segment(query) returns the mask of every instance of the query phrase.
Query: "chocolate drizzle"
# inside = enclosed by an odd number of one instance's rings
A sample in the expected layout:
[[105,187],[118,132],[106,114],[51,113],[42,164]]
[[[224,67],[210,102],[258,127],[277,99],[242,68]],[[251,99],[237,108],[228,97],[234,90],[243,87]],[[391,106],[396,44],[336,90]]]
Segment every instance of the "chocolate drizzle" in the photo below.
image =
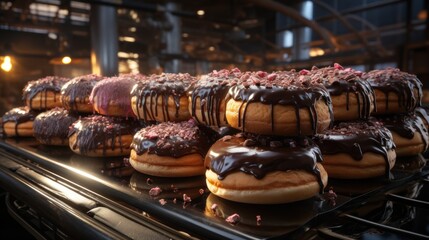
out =
[[[235,68],[229,71],[225,69],[217,71],[216,70],[205,76],[204,76],[196,83],[191,95],[191,115],[198,123],[202,123],[206,124],[210,126],[214,126],[221,127],[220,111],[222,102],[225,98],[227,94],[230,87],[237,84],[238,80],[242,73],[239,69]],[[195,112],[197,108],[201,111],[202,118],[200,120]],[[201,100],[199,106],[197,106],[197,99]]]
[[71,148],[74,149],[78,148],[80,152],[84,155],[89,152],[97,150],[102,145],[103,155],[105,155],[110,143],[110,149],[114,151],[117,140],[121,153],[125,149],[127,149],[131,146],[124,146],[121,140],[121,135],[133,135],[144,126],[141,122],[133,120],[128,120],[120,118],[110,117],[98,115],[92,115],[94,116],[85,117],[73,123],[69,131],[68,137],[74,134],[77,134],[75,143]]
[[193,120],[185,121],[176,123],[170,122],[164,122],[144,128],[135,134],[131,146],[131,148],[135,150],[138,155],[142,155],[144,153],[154,154],[162,156],[169,156],[177,158],[190,154],[197,153],[204,157],[205,156],[210,145],[208,137],[203,134]]
[[[374,106],[374,110],[376,108],[374,92],[369,83],[361,78],[363,73],[349,68],[344,69],[341,65],[335,62],[334,67],[327,67],[319,69],[317,67],[313,67],[311,71],[301,71],[300,75],[308,75],[310,81],[314,84],[323,84],[328,89],[330,96],[339,96],[345,93],[346,95],[346,110],[349,111],[350,105],[350,94],[354,94],[357,100],[359,119],[369,119],[371,112],[371,107]],[[335,110],[336,106],[333,106],[335,116]]]
[[124,77],[119,77],[114,77],[106,78],[100,81],[94,86],[90,95],[89,99],[91,103],[97,102],[97,108],[107,112],[109,105],[114,104],[118,106],[123,111],[122,114],[124,116],[130,116],[135,117],[131,107],[131,99],[130,92],[133,86],[137,82],[134,78]]
[[[385,95],[386,112],[389,108],[389,93],[395,93],[398,97],[398,101],[399,107],[403,108],[405,112],[412,112],[416,107],[421,105],[422,93],[422,84],[420,81],[415,75],[403,72],[396,68],[389,68],[382,70],[374,70],[367,73],[362,76],[368,80],[370,84],[373,89],[378,90],[384,93]],[[417,90],[417,94],[416,96],[415,90]]]
[[68,141],[68,133],[69,127],[79,118],[76,116],[70,115],[68,111],[62,108],[57,107],[48,111],[40,113],[35,119],[33,124],[34,136],[38,141],[44,144],[52,144],[52,138],[59,138],[62,140],[62,144],[66,144]]
[[2,127],[7,122],[11,122],[15,123],[15,135],[19,137],[18,130],[19,124],[30,121],[33,121],[36,117],[38,113],[34,111],[30,110],[30,108],[26,106],[24,107],[20,107],[14,108],[5,113],[2,118]]
[[131,90],[131,97],[137,97],[137,108],[143,110],[143,116],[140,116],[140,112],[138,110],[138,118],[147,121],[156,120],[156,117],[159,115],[157,107],[161,101],[163,121],[172,121],[168,113],[168,101],[169,97],[173,98],[176,109],[175,118],[179,118],[180,98],[185,96],[195,81],[195,78],[187,74],[178,74],[164,73],[160,75],[151,75],[147,80],[138,82]]
[[[322,100],[325,102],[329,110],[331,120],[333,120],[333,116],[331,99],[329,94],[325,87],[321,85],[315,85],[305,86],[302,84],[295,83],[282,86],[268,84],[264,85],[250,85],[242,84],[231,87],[227,96],[237,101],[242,101],[239,111],[239,126],[244,132],[245,128],[245,123],[247,108],[251,102],[259,102],[263,104],[271,105],[272,110],[274,105],[293,106],[295,110],[298,133],[300,136],[302,130],[300,125],[301,119],[299,110],[304,108],[309,110],[310,116],[311,128],[314,135],[317,131],[317,124],[318,120],[315,105],[317,101]],[[274,111],[271,111],[271,124],[273,130],[274,128],[274,120],[275,118]],[[244,106],[243,114],[241,116],[241,110]]]
[[[33,81],[29,81],[23,89],[23,100],[29,100],[30,105],[28,106],[33,110],[32,103],[32,99],[39,93],[45,94],[43,95],[45,96],[40,98],[40,103],[41,109],[45,109],[47,105],[47,95],[50,91],[54,93],[54,99],[56,100],[55,95],[60,94],[61,88],[69,79],[55,76],[49,76]],[[43,103],[42,99],[46,100]]]
[[71,111],[77,111],[77,104],[79,103],[83,104],[90,95],[92,90],[97,82],[104,78],[100,76],[95,74],[81,76],[74,78],[63,85],[61,89],[61,98],[63,106]]
[[320,172],[317,166],[317,162],[322,162],[322,154],[318,146],[313,143],[310,139],[306,138],[295,139],[280,137],[272,137],[242,133],[234,136],[227,136],[214,143],[208,152],[205,159],[205,166],[209,169],[217,174],[219,179],[221,180],[231,173],[240,171],[244,173],[252,175],[257,179],[261,179],[267,174],[271,172],[278,171],[303,170],[313,174],[317,177],[320,187],[322,193],[324,186],[321,179]]
[[385,127],[401,136],[405,138],[412,139],[414,136],[414,134],[417,130],[421,134],[423,142],[426,147],[423,149],[428,149],[429,139],[428,135],[428,131],[422,119],[414,114],[403,114],[399,115],[385,116],[379,118]]
[[363,122],[357,121],[359,122],[343,122],[326,131],[322,134],[319,134],[314,137],[316,144],[318,144],[323,154],[330,155],[341,153],[349,154],[354,160],[358,161],[362,159],[364,153],[372,152],[373,153],[382,155],[384,157],[386,164],[386,177],[388,177],[391,169],[390,163],[388,157],[388,151],[395,148],[391,132],[380,123],[373,121]]

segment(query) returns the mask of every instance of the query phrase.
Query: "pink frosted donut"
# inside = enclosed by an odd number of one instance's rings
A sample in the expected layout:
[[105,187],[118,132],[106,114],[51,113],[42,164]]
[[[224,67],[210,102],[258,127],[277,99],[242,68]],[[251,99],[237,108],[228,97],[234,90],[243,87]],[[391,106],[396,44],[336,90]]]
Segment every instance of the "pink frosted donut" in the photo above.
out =
[[104,79],[98,82],[94,87],[90,95],[89,99],[94,108],[95,111],[103,115],[114,116],[131,117],[135,117],[131,107],[131,101],[130,92],[134,84],[137,83],[137,80],[128,76],[121,76],[117,77],[112,77]]

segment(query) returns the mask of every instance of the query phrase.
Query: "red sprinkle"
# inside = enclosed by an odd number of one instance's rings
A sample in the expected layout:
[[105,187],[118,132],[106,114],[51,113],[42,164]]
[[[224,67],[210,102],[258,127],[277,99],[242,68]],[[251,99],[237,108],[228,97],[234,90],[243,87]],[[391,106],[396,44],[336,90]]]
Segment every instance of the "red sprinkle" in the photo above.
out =
[[149,195],[153,197],[155,197],[159,195],[162,191],[161,188],[157,187],[153,187],[155,188],[151,188],[149,191]]
[[164,199],[160,199],[159,202],[161,205],[164,205],[168,202]]
[[240,220],[240,216],[236,213],[235,213],[231,215],[226,218],[225,221],[233,225],[236,225]]

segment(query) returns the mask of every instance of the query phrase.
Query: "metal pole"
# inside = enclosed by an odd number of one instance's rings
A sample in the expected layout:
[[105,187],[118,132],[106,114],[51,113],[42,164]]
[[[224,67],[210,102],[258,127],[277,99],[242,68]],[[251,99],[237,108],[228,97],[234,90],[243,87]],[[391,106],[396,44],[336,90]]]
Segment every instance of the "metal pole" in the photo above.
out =
[[[164,35],[166,42],[166,48],[165,53],[170,54],[176,55],[181,53],[181,23],[180,18],[172,14],[172,12],[177,11],[180,6],[176,3],[170,2],[166,4],[166,10],[165,14],[167,21],[171,24],[172,28],[164,33]],[[171,59],[167,61],[165,67],[164,71],[167,72],[176,73],[180,71],[181,67],[181,60],[176,58],[177,59]]]
[[111,6],[99,5],[92,4],[91,7],[91,56],[92,72],[98,74],[105,76],[113,76],[118,74],[118,40],[117,19],[116,8]]

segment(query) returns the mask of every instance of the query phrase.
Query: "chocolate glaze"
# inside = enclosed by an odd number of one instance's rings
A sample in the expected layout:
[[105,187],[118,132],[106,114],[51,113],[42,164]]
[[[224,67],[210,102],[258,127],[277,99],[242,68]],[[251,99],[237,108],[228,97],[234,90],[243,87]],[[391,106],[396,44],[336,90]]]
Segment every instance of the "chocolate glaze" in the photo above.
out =
[[423,120],[426,127],[429,125],[429,119],[428,108],[426,107],[417,107],[415,110],[416,115],[420,117]]
[[51,144],[52,138],[58,138],[62,139],[63,144],[67,143],[68,139],[68,134],[69,128],[78,118],[78,116],[73,115],[63,108],[56,107],[56,108],[40,113],[35,119],[33,124],[34,136],[38,141],[44,144]]
[[387,128],[383,127],[381,123],[373,121],[358,121],[356,122],[342,122],[332,128],[327,130],[321,134],[316,135],[314,138],[315,143],[318,144],[323,154],[330,155],[341,153],[349,154],[354,160],[358,161],[362,159],[364,153],[372,152],[373,153],[382,155],[384,157],[386,164],[386,177],[389,177],[390,169],[391,168],[387,153],[390,150],[395,148],[391,132]]
[[[221,125],[220,112],[222,100],[224,100],[227,94],[230,87],[237,84],[242,73],[238,68],[233,68],[235,69],[229,70],[224,69],[219,71],[214,70],[214,71],[204,76],[196,83],[194,88],[191,94],[191,116],[199,123],[203,123],[211,126],[215,126],[220,127]],[[202,119],[199,119],[195,113],[197,108],[201,111],[202,115]],[[197,107],[197,99],[200,99],[200,103]]]
[[[122,144],[120,136],[125,135],[133,135],[145,125],[139,121],[128,119],[119,118],[97,115],[82,118],[73,123],[69,131],[68,137],[74,134],[77,134],[77,139],[75,143],[72,147],[72,149],[78,148],[80,152],[84,155],[89,152],[97,149],[101,144],[103,151],[104,156],[109,145],[113,151],[115,148],[116,141],[118,141],[121,152],[125,149],[127,149],[131,146],[125,146]],[[120,137],[117,140],[116,137]]]
[[44,109],[47,105],[47,95],[49,91],[53,92],[56,97],[56,94],[60,94],[61,88],[69,79],[55,76],[48,76],[44,78],[43,78],[33,81],[29,81],[23,89],[23,99],[24,101],[28,99],[30,103],[30,108],[32,108],[32,99],[39,93],[45,94],[44,95],[45,102],[42,102],[42,97],[40,100],[40,107],[41,105]]
[[191,120],[176,123],[172,122],[164,122],[144,128],[135,134],[131,146],[131,148],[135,150],[138,155],[142,155],[144,153],[154,154],[162,156],[169,156],[177,158],[189,154],[198,153],[202,156],[205,156],[210,145],[210,140],[198,127],[192,118]]
[[[362,79],[361,77],[363,73],[349,68],[344,69],[341,65],[335,62],[334,67],[327,67],[319,69],[317,67],[313,67],[311,71],[300,71],[300,75],[305,76],[314,84],[323,84],[328,89],[330,96],[339,96],[345,93],[346,95],[346,110],[349,111],[350,103],[350,94],[354,94],[357,100],[359,115],[359,119],[368,119],[371,113],[371,103],[376,110],[375,98],[375,94],[368,81]],[[334,110],[335,112],[335,105]]]
[[[324,86],[319,84],[312,84],[308,82],[303,82],[298,80],[294,71],[291,72],[278,74],[278,73],[269,74],[262,72],[257,72],[252,74],[246,78],[246,74],[242,75],[240,84],[231,87],[227,95],[227,99],[231,98],[237,101],[242,101],[239,112],[239,126],[243,131],[245,128],[246,111],[249,103],[255,102],[259,102],[263,104],[271,105],[271,127],[274,132],[274,123],[275,115],[273,110],[275,105],[294,106],[297,120],[297,127],[299,135],[301,135],[301,120],[299,110],[305,108],[309,110],[310,114],[310,118],[313,134],[317,132],[317,115],[315,105],[317,101],[322,100],[325,102],[329,109],[331,121],[333,120],[332,104],[330,96],[328,92]],[[243,116],[240,115],[243,105],[244,107]]]
[[63,106],[71,111],[77,111],[77,104],[79,103],[84,104],[86,98],[89,98],[90,94],[96,83],[103,79],[103,77],[95,74],[90,74],[88,75],[80,76],[73,79],[64,84],[61,90],[61,98]]
[[18,128],[19,124],[30,121],[33,121],[36,117],[38,113],[38,112],[32,110],[31,111],[29,107],[26,106],[22,106],[24,107],[20,107],[14,108],[5,113],[2,118],[2,122],[1,126],[3,129],[3,124],[7,122],[14,122],[15,124],[15,136],[19,136],[18,132]]
[[[422,93],[422,84],[418,78],[415,75],[403,72],[396,68],[388,68],[381,70],[374,70],[367,73],[362,76],[368,80],[372,88],[381,91],[385,94],[386,102],[386,111],[388,108],[388,101],[389,93],[394,93],[398,95],[398,100],[399,106],[403,108],[408,112],[412,112],[416,107],[421,105]],[[417,90],[417,95],[415,94],[414,90]]]
[[[157,105],[158,105],[161,100],[163,121],[169,121],[171,120],[168,114],[168,98],[173,97],[176,109],[176,113],[175,114],[176,118],[179,116],[180,98],[186,95],[189,90],[193,85],[196,79],[187,73],[181,74],[164,73],[160,75],[151,75],[147,80],[136,83],[131,90],[131,98],[135,96],[137,97],[137,108],[143,108],[143,117],[138,113],[138,118],[146,121],[155,120],[155,116],[158,116]],[[155,98],[155,103],[151,103],[153,98]],[[149,103],[146,102],[148,97]]]
[[418,131],[421,135],[426,150],[428,147],[429,142],[428,135],[428,131],[422,119],[414,114],[402,114],[385,116],[377,118],[383,123],[383,125],[387,128],[392,131],[405,138],[411,139],[414,137],[414,133]]
[[131,99],[130,92],[132,88],[137,81],[133,78],[125,77],[111,77],[109,78],[105,78],[97,83],[95,85],[93,88],[89,98],[91,104],[94,104],[94,98],[97,97],[97,107],[107,112],[108,107],[112,102],[120,107],[123,111],[123,115],[127,117],[130,116],[135,117],[131,107]]
[[299,138],[295,139],[280,137],[256,135],[245,133],[241,133],[234,136],[226,136],[212,145],[207,154],[205,160],[205,167],[218,174],[218,178],[221,180],[231,173],[240,171],[244,173],[253,175],[256,179],[262,179],[266,174],[276,171],[303,170],[316,175],[322,192],[324,187],[321,179],[320,172],[316,164],[318,162],[322,162],[322,154],[318,146],[313,143],[309,138]]

